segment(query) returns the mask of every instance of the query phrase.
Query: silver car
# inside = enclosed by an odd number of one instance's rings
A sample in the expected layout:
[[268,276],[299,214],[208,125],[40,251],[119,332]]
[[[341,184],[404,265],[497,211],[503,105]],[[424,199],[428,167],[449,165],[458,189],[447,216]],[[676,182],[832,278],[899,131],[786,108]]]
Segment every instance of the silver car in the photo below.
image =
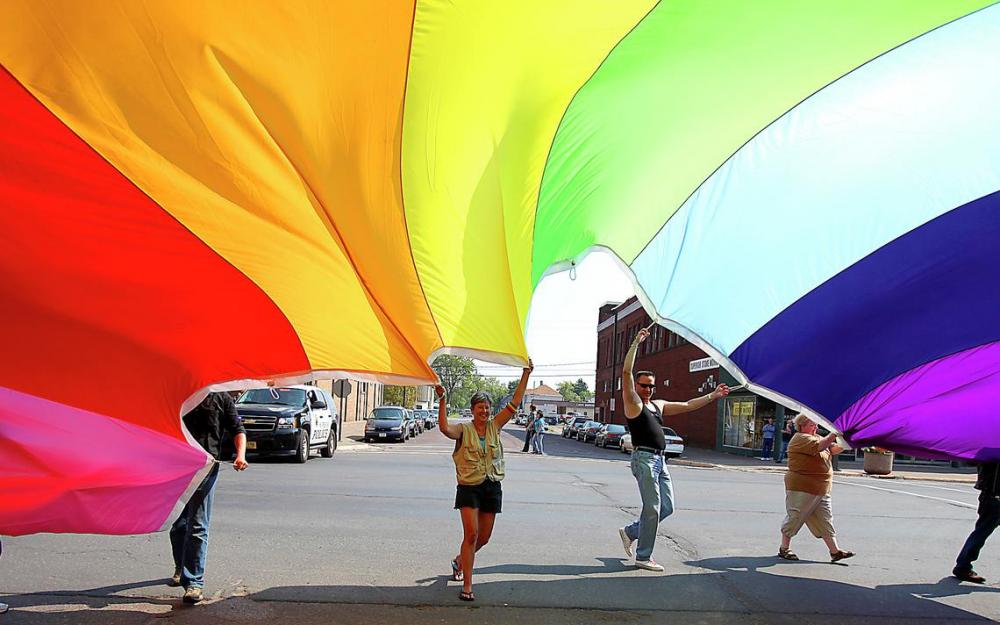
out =
[[[664,451],[666,457],[674,458],[679,457],[684,453],[684,440],[671,428],[663,426],[663,431],[666,445]],[[631,434],[626,434],[621,438],[620,451],[623,453],[630,453],[634,450]]]

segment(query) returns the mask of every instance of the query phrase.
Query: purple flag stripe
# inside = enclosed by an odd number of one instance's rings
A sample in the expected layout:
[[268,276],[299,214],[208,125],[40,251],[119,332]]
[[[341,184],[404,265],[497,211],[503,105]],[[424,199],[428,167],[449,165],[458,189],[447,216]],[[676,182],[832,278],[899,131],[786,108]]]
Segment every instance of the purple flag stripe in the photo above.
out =
[[1000,396],[1000,341],[968,350],[922,365],[887,382],[863,397],[835,420],[834,425],[844,431],[853,446],[878,445],[904,453],[926,457],[1000,461],[1000,413],[997,409],[997,400]]

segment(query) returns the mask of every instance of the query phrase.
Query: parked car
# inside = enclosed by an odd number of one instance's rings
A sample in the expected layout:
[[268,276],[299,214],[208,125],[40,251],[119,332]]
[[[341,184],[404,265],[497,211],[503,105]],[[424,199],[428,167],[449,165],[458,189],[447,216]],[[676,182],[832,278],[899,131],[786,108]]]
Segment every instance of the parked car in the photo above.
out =
[[419,410],[414,410],[418,418],[423,420],[423,425],[425,430],[435,427],[437,420],[437,411],[421,409]]
[[558,423],[558,417],[554,415],[550,416],[544,416],[544,422],[548,425],[557,425]]
[[683,438],[678,435],[672,428],[667,427],[663,427],[663,431],[666,441],[665,456],[674,458],[679,457],[684,453],[684,443]]
[[294,385],[286,387],[266,387],[244,391],[236,402],[236,409],[243,423],[247,438],[247,452],[259,455],[291,455],[298,463],[305,463],[313,450],[318,449],[323,457],[332,457],[337,447],[339,421],[334,400],[321,388],[305,385]]
[[589,420],[585,417],[576,417],[567,423],[562,430],[562,436],[564,437],[575,438],[580,427]]
[[590,442],[595,439],[598,432],[604,424],[596,421],[588,421],[578,430],[577,439],[583,442]]
[[[683,439],[671,428],[663,426],[663,430],[666,444],[665,449],[665,456],[672,458],[680,457],[684,451],[684,444]],[[621,437],[620,446],[621,453],[630,453],[634,450],[630,433]]]
[[527,426],[528,420],[527,414],[523,413],[518,413],[514,419],[515,425]]
[[621,438],[626,435],[627,431],[625,426],[616,424],[607,424],[598,434],[595,439],[595,445],[605,448],[610,446],[615,447],[619,447],[621,443]]
[[410,421],[412,430],[412,435],[415,436],[422,433],[424,431],[423,420],[417,417],[414,410],[410,409],[407,409],[407,416]]
[[411,427],[405,408],[393,406],[384,406],[375,408],[366,420],[364,435],[364,442],[387,442],[391,441],[404,442],[410,437]]

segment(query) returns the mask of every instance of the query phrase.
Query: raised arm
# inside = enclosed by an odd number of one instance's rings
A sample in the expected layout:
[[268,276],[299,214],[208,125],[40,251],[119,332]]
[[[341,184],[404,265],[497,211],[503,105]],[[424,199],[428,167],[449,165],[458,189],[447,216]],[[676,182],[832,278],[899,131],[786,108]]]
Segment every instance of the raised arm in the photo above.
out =
[[832,454],[838,454],[842,452],[843,448],[839,447],[836,443],[838,435],[836,432],[832,432],[821,439],[818,444],[819,451],[830,449]]
[[728,386],[724,384],[720,384],[715,390],[706,395],[683,402],[673,402],[663,401],[659,402],[659,406],[664,416],[670,416],[684,413],[698,409],[707,405],[717,399],[729,395],[729,390]]
[[436,385],[435,390],[439,403],[438,412],[439,430],[447,437],[454,440],[461,439],[462,429],[459,425],[449,424],[447,417],[447,410],[445,394],[445,389],[440,385]]
[[515,390],[512,401],[507,404],[497,415],[494,419],[497,428],[502,429],[515,413],[517,407],[522,401],[530,375],[533,370],[533,362],[529,359],[527,367],[523,368],[521,378],[518,385]]
[[639,330],[628,351],[625,356],[623,368],[622,379],[623,398],[624,410],[626,418],[634,418],[639,415],[642,410],[642,401],[636,391],[633,370],[638,347],[650,334],[648,329],[644,328]]

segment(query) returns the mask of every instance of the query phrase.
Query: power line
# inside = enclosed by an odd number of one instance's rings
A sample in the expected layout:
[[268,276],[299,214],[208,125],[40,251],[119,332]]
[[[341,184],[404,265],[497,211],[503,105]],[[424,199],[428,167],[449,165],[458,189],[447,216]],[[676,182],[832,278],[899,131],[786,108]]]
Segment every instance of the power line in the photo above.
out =
[[[578,361],[575,362],[540,364],[534,365],[535,369],[546,367],[555,367],[587,365],[595,365],[597,361]],[[479,365],[476,367],[482,369],[487,368],[517,368],[516,366],[508,365],[487,364],[483,365]]]

